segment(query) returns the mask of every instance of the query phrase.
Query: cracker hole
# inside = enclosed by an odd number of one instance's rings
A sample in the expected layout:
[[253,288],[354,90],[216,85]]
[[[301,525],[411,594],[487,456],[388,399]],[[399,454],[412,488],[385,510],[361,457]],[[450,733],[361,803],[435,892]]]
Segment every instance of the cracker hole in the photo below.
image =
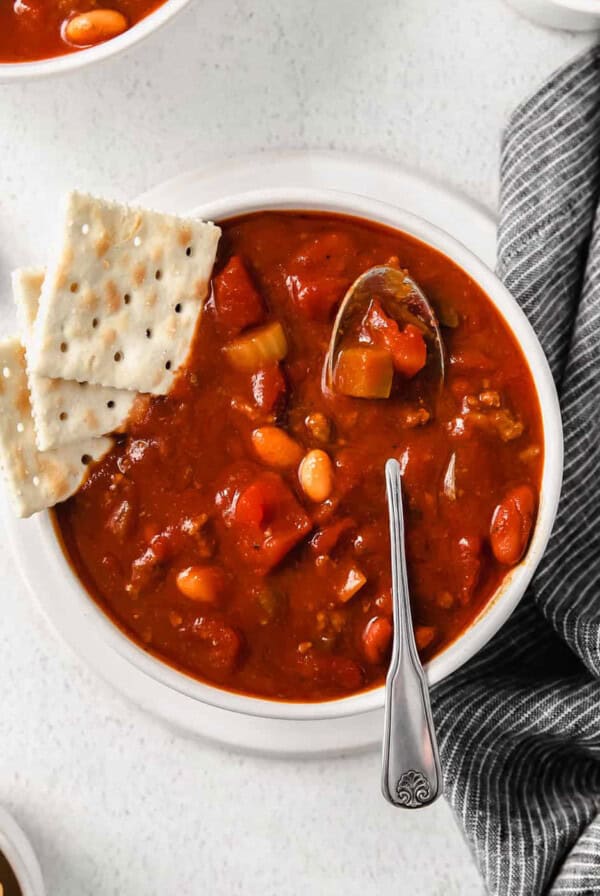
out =
[[191,257],[193,253],[193,249],[192,246],[188,246],[185,251],[185,253],[187,257]]
[[90,227],[89,229],[89,224],[85,223],[84,223],[81,228],[81,231],[83,235],[87,235],[89,233]]
[[161,279],[162,275],[162,273],[160,269],[157,269],[155,272],[155,278],[157,281]]
[[174,309],[177,314],[181,313],[182,309],[182,305],[181,303],[177,303]]
[[140,237],[139,236],[135,236],[133,242],[134,246],[138,247],[140,246],[142,241]]
[[123,300],[124,304],[127,305],[130,303],[131,299],[131,298],[130,294],[126,293],[125,295],[124,293]]
[[172,365],[172,361],[168,360],[165,365],[165,369],[168,370],[170,370]]
[[62,421],[64,421],[68,419],[68,413],[64,411],[62,411],[59,415],[59,419]]
[[112,409],[115,407],[115,401],[113,400],[109,400],[106,404],[107,408]]
[[60,350],[62,353],[66,353],[68,349],[68,343],[63,341],[60,345]]
[[2,370],[3,377],[8,379],[11,375],[11,371],[9,367],[5,366],[4,366]]
[[79,284],[76,282],[72,282],[70,285],[70,292],[73,293],[77,293],[79,289]]
[[123,360],[123,354],[121,351],[117,351],[114,355],[114,360],[115,362],[119,362]]
[[94,328],[94,329],[98,327],[99,322],[97,318],[93,318],[92,323],[92,328]]
[[34,475],[32,479],[32,482],[35,487],[39,486],[40,482],[39,476],[35,475]]
[[24,426],[22,422],[18,422],[16,428],[18,433],[23,433],[24,431]]
[[92,459],[91,455],[87,454],[83,454],[81,457],[81,463],[86,466],[90,464],[92,460]]
[[146,328],[146,338],[150,339],[151,337],[152,339],[152,331],[149,327],[147,330]]

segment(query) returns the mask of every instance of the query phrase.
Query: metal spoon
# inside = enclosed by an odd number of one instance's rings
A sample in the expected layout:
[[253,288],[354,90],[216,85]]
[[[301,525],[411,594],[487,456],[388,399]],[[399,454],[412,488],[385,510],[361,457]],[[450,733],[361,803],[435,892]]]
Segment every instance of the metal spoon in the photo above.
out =
[[425,674],[417,653],[412,624],[406,566],[400,466],[396,459],[389,459],[385,465],[386,485],[390,524],[394,636],[392,656],[386,683],[385,720],[383,748],[382,786],[384,797],[395,806],[414,809],[432,803],[442,792],[442,775]]
[[369,269],[357,278],[347,291],[338,310],[333,326],[324,369],[326,386],[332,390],[336,357],[343,338],[351,323],[362,320],[372,299],[376,296],[380,301],[384,310],[389,316],[402,323],[411,323],[421,328],[434,348],[434,355],[437,366],[440,386],[443,382],[445,374],[445,352],[437,317],[428,299],[416,282],[404,271],[389,265],[381,265]]

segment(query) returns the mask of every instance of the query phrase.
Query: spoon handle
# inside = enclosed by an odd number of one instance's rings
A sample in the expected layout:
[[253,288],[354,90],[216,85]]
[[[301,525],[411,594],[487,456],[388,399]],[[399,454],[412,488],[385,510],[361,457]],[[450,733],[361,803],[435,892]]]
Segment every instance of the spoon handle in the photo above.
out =
[[417,653],[412,624],[404,547],[404,526],[400,468],[396,459],[388,459],[385,469],[390,528],[394,632],[393,651],[386,684],[385,720],[383,750],[382,788],[384,797],[394,805],[407,808],[419,808],[433,802],[442,792],[442,776],[425,675]]

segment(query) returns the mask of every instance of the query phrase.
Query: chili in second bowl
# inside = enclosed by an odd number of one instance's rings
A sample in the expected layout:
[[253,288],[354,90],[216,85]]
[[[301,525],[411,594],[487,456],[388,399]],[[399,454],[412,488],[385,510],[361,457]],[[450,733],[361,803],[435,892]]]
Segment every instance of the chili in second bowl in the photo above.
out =
[[[409,570],[417,643],[425,661],[445,647],[469,626],[525,551],[535,518],[543,461],[542,421],[535,388],[526,362],[506,323],[477,284],[447,257],[409,235],[353,218],[321,213],[265,212],[226,221],[211,297],[200,325],[188,368],[170,395],[140,403],[128,433],[93,471],[80,492],[56,510],[56,521],[69,557],[92,597],[130,637],[161,659],[205,681],[248,695],[309,702],[343,696],[383,683],[392,631],[388,540],[383,468],[386,457],[397,456],[403,468]],[[415,334],[373,319],[356,346],[391,353],[393,372],[388,399],[323,393],[320,377],[334,312],[348,285],[366,268],[392,259],[408,270],[430,296],[441,321],[449,362],[444,389],[434,400],[420,371],[428,357]],[[364,381],[369,368],[359,364],[351,372]],[[412,365],[403,366],[408,338]]]
[[0,4],[0,63],[20,63],[47,59],[95,46],[120,35],[158,8],[166,0],[61,0],[8,0]]

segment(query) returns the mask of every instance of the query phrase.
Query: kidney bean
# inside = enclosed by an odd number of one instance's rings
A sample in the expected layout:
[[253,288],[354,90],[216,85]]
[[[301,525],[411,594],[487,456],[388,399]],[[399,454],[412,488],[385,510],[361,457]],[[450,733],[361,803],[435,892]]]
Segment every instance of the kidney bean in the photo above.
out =
[[490,542],[494,556],[498,562],[504,565],[514,565],[521,560],[527,548],[533,524],[536,502],[536,497],[532,488],[528,485],[520,485],[510,490],[495,509],[492,518],[490,532]]
[[386,658],[391,645],[393,634],[393,629],[391,621],[384,617],[375,617],[367,623],[362,635],[362,642],[364,655],[368,662],[375,665],[379,665],[383,663]]

